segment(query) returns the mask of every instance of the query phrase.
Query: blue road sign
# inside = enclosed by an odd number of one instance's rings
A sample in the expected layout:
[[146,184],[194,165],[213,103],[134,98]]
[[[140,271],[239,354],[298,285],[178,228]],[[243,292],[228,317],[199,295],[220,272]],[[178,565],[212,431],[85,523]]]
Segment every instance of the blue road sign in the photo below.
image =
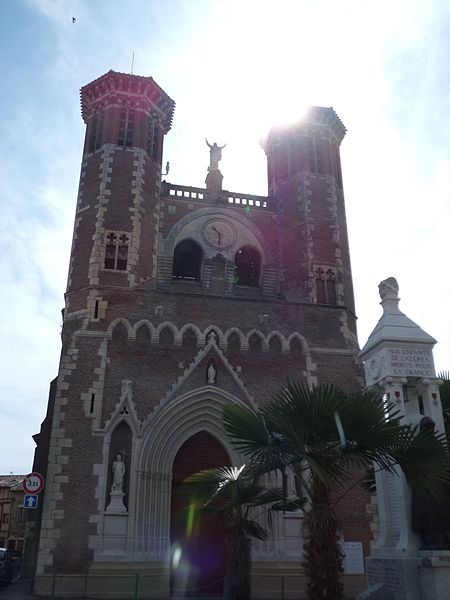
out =
[[23,504],[24,508],[35,509],[37,508],[38,504],[38,496],[34,495],[25,495],[24,498]]

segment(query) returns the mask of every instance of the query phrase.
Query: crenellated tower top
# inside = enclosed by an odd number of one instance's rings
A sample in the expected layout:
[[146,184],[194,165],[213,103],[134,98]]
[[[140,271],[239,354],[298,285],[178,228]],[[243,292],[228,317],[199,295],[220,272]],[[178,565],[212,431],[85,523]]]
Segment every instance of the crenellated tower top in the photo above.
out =
[[308,110],[304,117],[296,122],[286,125],[273,127],[265,138],[261,142],[263,149],[268,153],[272,145],[278,143],[281,138],[285,138],[286,135],[293,135],[297,133],[325,129],[333,135],[335,143],[339,146],[347,131],[341,120],[332,107],[327,107],[311,106]]
[[171,129],[175,103],[152,78],[122,73],[111,70],[105,74],[81,88],[80,93],[82,118],[86,124],[93,113],[104,107],[116,104],[120,105],[127,102],[136,108],[148,111],[155,110],[159,111],[165,134]]

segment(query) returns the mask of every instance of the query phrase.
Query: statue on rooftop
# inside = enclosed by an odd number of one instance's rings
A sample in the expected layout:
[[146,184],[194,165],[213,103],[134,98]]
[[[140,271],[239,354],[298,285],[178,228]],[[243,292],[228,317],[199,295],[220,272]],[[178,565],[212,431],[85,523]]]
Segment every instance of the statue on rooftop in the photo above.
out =
[[208,141],[205,137],[205,139],[207,144],[210,149],[210,163],[209,170],[218,170],[218,164],[222,157],[222,151],[226,144],[220,148],[215,141],[212,146]]

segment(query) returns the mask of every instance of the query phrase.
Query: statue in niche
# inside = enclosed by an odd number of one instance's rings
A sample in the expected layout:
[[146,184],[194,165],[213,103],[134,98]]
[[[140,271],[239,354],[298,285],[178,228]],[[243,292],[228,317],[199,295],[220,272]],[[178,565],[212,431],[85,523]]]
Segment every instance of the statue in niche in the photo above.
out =
[[[450,550],[450,484],[443,483],[441,487],[441,493],[438,499],[426,494],[412,493],[412,530],[420,535],[422,545],[421,550]],[[426,416],[420,420],[420,433],[426,433],[433,434],[435,429],[435,423],[430,417]]]
[[217,371],[216,369],[213,361],[211,361],[208,367],[207,372],[207,378],[208,384],[214,384],[216,383]]
[[210,163],[209,170],[218,170],[218,164],[222,157],[222,151],[226,144],[220,148],[215,141],[212,146],[208,141],[205,137],[205,139],[207,144],[210,149]]
[[125,464],[121,455],[122,454],[118,454],[115,461],[114,461],[112,466],[113,474],[113,480],[111,490],[111,492],[123,492],[123,488],[125,472]]

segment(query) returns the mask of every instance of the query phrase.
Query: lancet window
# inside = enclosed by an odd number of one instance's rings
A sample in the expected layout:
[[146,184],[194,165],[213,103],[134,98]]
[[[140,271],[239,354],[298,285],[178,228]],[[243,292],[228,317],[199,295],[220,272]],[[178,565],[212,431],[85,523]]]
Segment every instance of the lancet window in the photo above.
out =
[[255,287],[259,286],[261,259],[257,250],[249,246],[245,246],[238,250],[235,256],[235,284],[240,285]]
[[126,147],[131,147],[133,144],[134,116],[134,110],[130,108],[124,108],[120,110],[119,126],[118,145]]
[[129,237],[124,233],[118,234],[114,232],[110,232],[107,237],[105,252],[105,264],[104,262],[105,269],[118,270],[126,270],[127,266],[128,253]]
[[147,151],[149,155],[153,161],[157,161],[158,155],[159,132],[158,117],[154,114],[150,114],[148,123],[147,140]]
[[90,151],[92,152],[100,148],[102,140],[101,141],[102,135],[102,124],[103,115],[100,110],[96,112],[93,118],[92,130],[91,139]]
[[317,303],[324,304],[336,304],[337,300],[336,291],[336,276],[335,272],[332,268],[318,267],[315,270],[316,295]]

